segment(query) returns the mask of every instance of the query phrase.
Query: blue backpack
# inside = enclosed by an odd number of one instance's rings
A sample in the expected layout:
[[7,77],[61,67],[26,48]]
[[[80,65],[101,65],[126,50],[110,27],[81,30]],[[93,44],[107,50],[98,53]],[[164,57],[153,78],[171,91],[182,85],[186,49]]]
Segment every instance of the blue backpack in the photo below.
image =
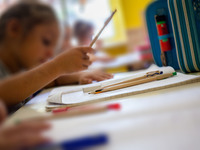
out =
[[[200,71],[200,0],[157,0],[150,4],[146,10],[146,19],[147,27],[151,45],[152,47],[152,51],[155,63],[159,66],[163,66],[163,61],[167,63],[164,65],[171,66],[177,70],[179,69],[185,73],[190,72],[195,72]],[[161,35],[159,33],[161,28],[167,25],[167,30],[168,30],[167,34]],[[166,46],[171,48],[165,49]]]

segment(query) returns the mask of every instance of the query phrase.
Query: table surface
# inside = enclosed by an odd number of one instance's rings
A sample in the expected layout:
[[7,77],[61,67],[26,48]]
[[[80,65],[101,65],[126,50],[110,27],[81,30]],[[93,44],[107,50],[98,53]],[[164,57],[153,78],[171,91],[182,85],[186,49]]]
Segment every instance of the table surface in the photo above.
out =
[[[101,148],[104,149],[128,149],[141,150],[145,149],[151,150],[160,149],[164,150],[191,149],[200,149],[200,141],[199,143],[200,135],[200,82],[156,91],[142,94],[115,99],[105,102],[97,103],[102,105],[113,103],[120,103],[123,108],[119,111],[110,111],[97,114],[93,114],[85,116],[81,116],[50,121],[52,125],[52,129],[44,134],[51,137],[56,142],[75,138],[87,135],[95,135],[101,133],[106,133],[109,138],[109,143]],[[12,123],[19,119],[23,119],[37,116],[46,115],[45,108],[47,98],[51,89],[44,91],[30,101],[15,113],[7,119],[6,124]],[[68,86],[72,88],[75,86]]]

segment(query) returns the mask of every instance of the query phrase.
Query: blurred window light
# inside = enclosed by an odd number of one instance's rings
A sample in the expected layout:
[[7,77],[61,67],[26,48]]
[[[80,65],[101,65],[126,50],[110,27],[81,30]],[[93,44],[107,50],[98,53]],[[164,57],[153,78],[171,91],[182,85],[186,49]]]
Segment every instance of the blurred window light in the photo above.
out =
[[[67,17],[65,21],[72,25],[76,20],[85,20],[92,23],[95,27],[95,33],[96,33],[101,29],[104,24],[105,20],[110,16],[111,12],[109,4],[109,0],[68,0],[66,4],[67,6]],[[113,22],[111,21],[103,33],[102,32],[101,38],[109,38],[113,36],[114,36],[114,31]]]
[[[59,18],[62,22],[66,22],[71,25],[73,25],[76,20],[84,20],[92,23],[95,27],[95,33],[97,33],[101,29],[104,24],[105,20],[110,16],[111,12],[110,7],[109,0],[39,0],[49,4],[53,7],[57,14]],[[111,21],[102,34],[100,38],[105,39],[113,37],[115,34],[114,26],[113,21]],[[1,10],[3,10],[10,4],[11,4],[20,0],[0,0],[0,6]]]

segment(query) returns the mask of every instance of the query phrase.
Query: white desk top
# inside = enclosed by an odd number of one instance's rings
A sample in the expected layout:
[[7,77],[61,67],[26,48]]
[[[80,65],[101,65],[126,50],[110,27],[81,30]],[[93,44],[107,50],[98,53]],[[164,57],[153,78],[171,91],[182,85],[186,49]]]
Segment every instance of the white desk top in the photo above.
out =
[[[191,149],[193,150],[200,149],[200,97],[200,81],[199,83],[195,83],[178,87],[162,90],[116,99],[106,102],[102,102],[103,104],[114,103],[120,103],[122,107],[121,111],[117,112],[111,111],[99,114],[78,117],[53,121],[51,121],[53,128],[45,134],[50,136],[53,140],[58,141],[74,138],[81,136],[99,133],[107,133],[110,140],[109,144],[102,148],[105,149],[126,149],[153,150],[160,149],[164,150]],[[49,94],[48,89],[36,97],[31,100],[28,104],[20,109],[7,120],[8,124],[19,118],[27,118],[31,116],[38,116],[46,114],[45,109],[46,100]]]

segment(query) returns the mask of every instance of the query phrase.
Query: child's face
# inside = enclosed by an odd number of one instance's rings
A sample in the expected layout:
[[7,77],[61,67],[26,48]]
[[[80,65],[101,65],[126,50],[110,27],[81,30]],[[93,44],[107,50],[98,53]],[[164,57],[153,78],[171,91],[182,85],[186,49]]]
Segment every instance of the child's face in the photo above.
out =
[[51,24],[43,24],[35,26],[23,39],[21,43],[20,49],[19,60],[21,64],[24,68],[31,68],[36,66],[47,61],[49,58],[53,57],[53,54],[56,47],[59,36],[59,28],[57,23],[53,23]]

